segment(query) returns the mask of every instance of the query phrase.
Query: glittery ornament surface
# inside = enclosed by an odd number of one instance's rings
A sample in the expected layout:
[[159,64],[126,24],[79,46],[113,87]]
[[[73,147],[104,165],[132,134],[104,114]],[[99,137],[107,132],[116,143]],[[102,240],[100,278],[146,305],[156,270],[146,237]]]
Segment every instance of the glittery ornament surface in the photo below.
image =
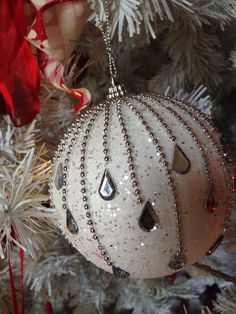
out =
[[[220,237],[229,224],[232,195],[232,173],[224,157],[218,134],[210,122],[201,113],[177,100],[163,96],[145,95],[129,96],[105,102],[84,112],[66,134],[59,147],[54,160],[51,193],[53,203],[60,213],[61,218],[59,224],[66,237],[85,257],[99,267],[113,273],[116,266],[135,278],[151,278],[165,276],[197,261],[208,252],[213,243]],[[206,209],[210,184],[214,184],[218,210],[212,214]],[[69,232],[66,224],[67,207],[80,229],[76,235]],[[57,190],[57,170],[60,162],[63,166],[63,187]],[[176,147],[179,147],[177,164],[180,171],[176,171],[175,162]],[[140,221],[144,222],[145,228],[141,228]],[[151,204],[148,211],[146,204]],[[104,177],[108,169],[109,175]]]

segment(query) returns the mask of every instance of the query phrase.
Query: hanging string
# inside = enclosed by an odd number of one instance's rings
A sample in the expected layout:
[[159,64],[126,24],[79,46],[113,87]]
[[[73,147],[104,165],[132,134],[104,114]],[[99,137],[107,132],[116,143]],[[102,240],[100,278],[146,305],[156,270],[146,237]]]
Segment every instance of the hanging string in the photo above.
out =
[[[105,21],[105,28],[101,21],[98,15],[96,15],[96,19],[95,17],[97,27],[101,30],[104,41],[105,42],[106,50],[108,57],[109,69],[111,80],[112,85],[115,86],[117,82],[117,70],[115,62],[114,55],[111,42],[111,36],[109,22],[109,4],[108,0],[105,0],[104,3]],[[100,4],[103,5],[103,3]]]

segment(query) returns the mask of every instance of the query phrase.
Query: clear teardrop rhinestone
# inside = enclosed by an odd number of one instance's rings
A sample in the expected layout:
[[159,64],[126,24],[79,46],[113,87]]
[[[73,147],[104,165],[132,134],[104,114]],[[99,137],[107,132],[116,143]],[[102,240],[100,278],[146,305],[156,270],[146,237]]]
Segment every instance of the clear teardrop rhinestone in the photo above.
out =
[[127,272],[118,267],[112,266],[113,274],[118,277],[121,278],[126,278],[130,276],[131,275]]
[[175,148],[173,163],[173,170],[178,173],[182,174],[186,174],[190,169],[190,162],[184,153],[178,145],[176,143]]
[[168,265],[170,269],[178,270],[182,268],[186,263],[186,257],[183,252],[179,251],[174,255],[173,255]]
[[114,198],[116,191],[116,189],[110,174],[108,170],[106,169],[104,172],[103,176],[99,189],[99,195],[100,195],[102,199],[107,200],[111,200]]
[[71,234],[75,235],[76,234],[79,232],[79,229],[77,224],[74,218],[69,209],[67,209],[67,228]]
[[60,163],[57,169],[56,174],[54,181],[55,185],[58,191],[59,190],[62,188],[63,184],[63,167],[61,163]]
[[157,230],[157,227],[159,223],[159,221],[158,217],[151,204],[148,200],[147,202],[146,202],[141,215],[139,219],[139,225],[143,231],[150,232]]
[[212,246],[207,253],[207,255],[210,255],[214,253],[220,245],[223,240],[224,236],[225,235],[221,235],[215,242]]

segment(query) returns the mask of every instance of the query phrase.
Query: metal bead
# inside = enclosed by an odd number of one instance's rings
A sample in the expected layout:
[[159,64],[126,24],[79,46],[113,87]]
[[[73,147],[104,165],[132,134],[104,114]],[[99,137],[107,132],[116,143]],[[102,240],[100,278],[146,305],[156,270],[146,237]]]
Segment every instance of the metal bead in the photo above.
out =
[[135,178],[135,173],[133,172],[132,171],[130,175],[131,179]]

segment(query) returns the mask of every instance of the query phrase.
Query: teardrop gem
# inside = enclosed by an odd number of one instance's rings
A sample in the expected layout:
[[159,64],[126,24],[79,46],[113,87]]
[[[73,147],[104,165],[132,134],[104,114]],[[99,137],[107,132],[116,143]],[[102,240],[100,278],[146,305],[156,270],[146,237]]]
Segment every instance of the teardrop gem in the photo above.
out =
[[175,148],[175,149],[173,161],[173,170],[178,173],[182,174],[186,174],[190,169],[190,162],[187,157],[178,145],[176,143]]
[[57,170],[54,182],[57,189],[58,190],[60,190],[62,188],[63,184],[63,167],[61,163],[60,163],[57,169]]
[[149,201],[147,201],[144,207],[141,215],[139,219],[139,225],[142,230],[146,232],[151,232],[157,230],[157,227],[159,223],[159,221],[158,217],[151,204]]
[[214,253],[220,245],[223,240],[224,236],[225,235],[221,235],[212,246],[207,253],[207,255],[210,255]]
[[104,172],[103,176],[99,189],[99,195],[100,195],[102,199],[107,200],[111,200],[114,198],[116,191],[116,189],[110,174],[108,170],[106,169]]
[[71,234],[75,235],[76,234],[79,232],[79,229],[77,224],[74,218],[69,209],[67,209],[67,228]]
[[131,275],[127,272],[118,267],[112,266],[113,274],[118,277],[121,278],[126,278],[130,276]]
[[186,263],[186,257],[183,252],[179,251],[174,255],[173,255],[168,265],[170,269],[178,270],[182,268]]
[[219,210],[218,205],[216,194],[216,193],[215,189],[213,185],[211,185],[211,186],[208,193],[208,197],[206,203],[207,211],[210,213],[214,213]]

